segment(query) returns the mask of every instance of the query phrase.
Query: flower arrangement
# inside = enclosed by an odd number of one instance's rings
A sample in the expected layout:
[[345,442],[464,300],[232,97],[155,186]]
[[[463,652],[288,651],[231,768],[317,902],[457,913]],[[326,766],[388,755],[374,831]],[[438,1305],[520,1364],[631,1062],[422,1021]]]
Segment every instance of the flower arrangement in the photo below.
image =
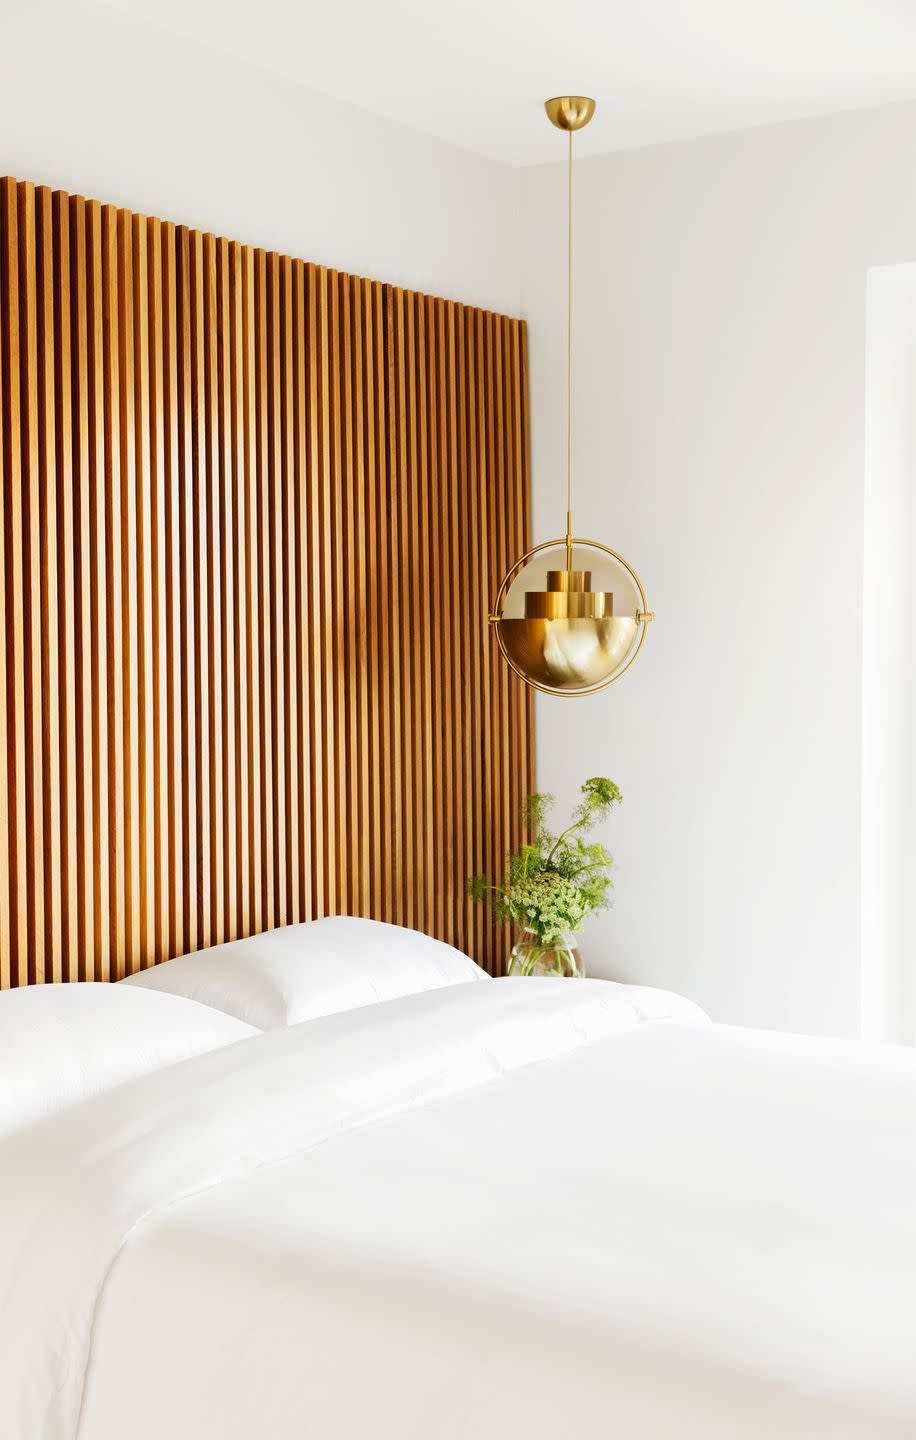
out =
[[513,950],[508,973],[582,974],[577,948],[571,942],[588,915],[610,904],[612,857],[602,844],[586,840],[586,834],[622,800],[620,789],[611,779],[596,777],[585,782],[570,824],[558,834],[548,828],[546,819],[555,802],[550,794],[534,793],[525,799],[522,820],[531,837],[508,856],[502,883],[490,883],[483,874],[470,877],[468,891],[474,900],[488,900],[498,921],[516,924],[524,934]]

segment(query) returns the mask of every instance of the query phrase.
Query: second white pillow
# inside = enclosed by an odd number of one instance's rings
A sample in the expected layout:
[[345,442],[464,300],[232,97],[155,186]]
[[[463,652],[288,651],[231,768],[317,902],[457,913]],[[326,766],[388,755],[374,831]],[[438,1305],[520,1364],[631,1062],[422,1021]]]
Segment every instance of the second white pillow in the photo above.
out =
[[144,986],[182,995],[219,1009],[263,1030],[277,1028],[352,1008],[444,986],[490,978],[470,958],[453,947],[414,930],[356,917],[329,917],[321,920],[291,925],[182,956],[132,976],[120,983]]

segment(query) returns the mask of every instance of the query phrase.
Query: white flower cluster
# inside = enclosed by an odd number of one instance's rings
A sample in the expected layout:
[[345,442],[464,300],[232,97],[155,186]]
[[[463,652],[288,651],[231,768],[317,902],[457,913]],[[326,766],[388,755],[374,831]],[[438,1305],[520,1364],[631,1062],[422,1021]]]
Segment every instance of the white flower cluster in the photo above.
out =
[[507,907],[516,923],[535,932],[542,944],[553,945],[580,928],[588,912],[588,907],[579,889],[574,883],[555,872],[547,871],[518,881],[506,897]]

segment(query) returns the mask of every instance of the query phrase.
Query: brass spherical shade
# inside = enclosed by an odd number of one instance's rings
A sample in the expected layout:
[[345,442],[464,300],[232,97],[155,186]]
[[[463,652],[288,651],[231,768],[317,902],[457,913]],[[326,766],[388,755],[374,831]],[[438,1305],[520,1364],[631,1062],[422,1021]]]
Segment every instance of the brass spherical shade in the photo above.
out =
[[599,690],[619,679],[636,659],[645,638],[646,626],[651,617],[639,577],[619,554],[596,542],[573,539],[548,541],[528,552],[513,565],[500,586],[492,620],[501,651],[514,672],[537,689],[559,695],[576,695]]

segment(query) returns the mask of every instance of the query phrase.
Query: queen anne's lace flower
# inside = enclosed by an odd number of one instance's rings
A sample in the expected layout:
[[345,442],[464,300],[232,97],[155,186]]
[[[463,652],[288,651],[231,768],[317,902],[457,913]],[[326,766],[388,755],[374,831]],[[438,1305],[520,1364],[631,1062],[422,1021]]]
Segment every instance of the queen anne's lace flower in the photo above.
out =
[[535,933],[544,944],[555,944],[581,927],[589,908],[579,888],[571,881],[554,872],[543,872],[517,882],[507,896],[507,908],[517,924]]

